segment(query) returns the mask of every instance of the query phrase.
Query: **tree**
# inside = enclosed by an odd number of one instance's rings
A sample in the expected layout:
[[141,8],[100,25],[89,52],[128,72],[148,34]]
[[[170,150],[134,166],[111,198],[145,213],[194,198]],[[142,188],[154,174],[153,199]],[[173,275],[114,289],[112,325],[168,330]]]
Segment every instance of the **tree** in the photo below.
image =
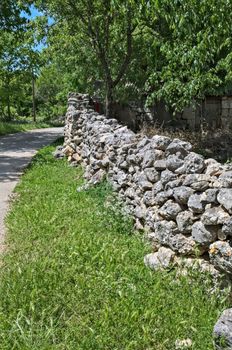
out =
[[1,0],[0,5],[0,31],[2,30],[15,31],[19,30],[27,21],[25,17],[21,16],[21,11],[29,12],[28,4],[24,3],[23,1],[11,0]]
[[[19,97],[21,90],[21,85],[22,79],[25,83],[24,75],[26,74],[25,68],[26,62],[26,51],[29,51],[29,44],[25,38],[29,28],[29,21],[26,17],[22,15],[23,11],[29,13],[29,8],[27,4],[22,1],[2,0],[0,4],[0,74],[1,104],[1,112],[9,121],[11,118],[11,103],[14,98],[14,103],[19,101]],[[7,107],[7,111],[5,113],[5,106]]]
[[114,93],[115,89],[126,73],[130,64],[133,51],[133,37],[137,24],[137,20],[136,15],[137,7],[128,1],[119,0],[115,1],[106,0],[102,1],[96,0],[84,0],[80,1],[64,0],[43,1],[42,3],[57,22],[59,26],[68,26],[70,35],[79,38],[80,36],[84,39],[89,51],[94,55],[98,62],[100,70],[103,74],[103,79],[105,83],[106,107],[106,115],[109,116],[112,103],[114,99]]
[[6,32],[2,32],[0,39],[1,46],[5,48],[0,59],[0,76],[1,84],[2,104],[7,106],[7,119],[10,120],[11,118],[11,84],[14,78],[18,74],[19,70],[18,69],[20,65],[19,48],[19,44],[18,40],[13,32],[8,32],[4,31]]
[[[0,40],[0,45],[5,48],[0,58],[0,73],[1,97],[2,109],[4,112],[4,105],[8,106],[7,107],[6,119],[11,120],[11,103],[13,99],[16,100],[16,94],[18,97],[19,86],[21,85],[22,79],[26,84],[27,77],[30,77],[32,84],[32,93],[35,77],[40,64],[40,54],[34,49],[34,45],[32,41],[32,37],[29,31],[20,33],[22,34],[18,37],[18,33],[13,31],[3,31]],[[35,120],[35,108],[33,108],[33,115]],[[33,95],[33,105],[35,105],[34,93]],[[16,83],[18,83],[18,88],[17,90]]]
[[231,16],[232,2],[228,0],[222,0],[219,7],[218,0],[204,0],[200,1],[194,0],[187,1],[183,0],[169,1],[171,0],[154,1],[147,1],[145,7],[145,22],[148,28],[152,30],[154,38],[158,43],[159,50],[158,54],[163,63],[155,68],[151,74],[147,82],[147,90],[150,96],[148,100],[151,104],[154,99],[162,99],[174,110],[181,110],[195,99],[201,99],[208,94],[216,94],[228,92],[231,87],[232,77],[231,69],[232,57],[232,43],[231,39],[232,29],[232,21]]

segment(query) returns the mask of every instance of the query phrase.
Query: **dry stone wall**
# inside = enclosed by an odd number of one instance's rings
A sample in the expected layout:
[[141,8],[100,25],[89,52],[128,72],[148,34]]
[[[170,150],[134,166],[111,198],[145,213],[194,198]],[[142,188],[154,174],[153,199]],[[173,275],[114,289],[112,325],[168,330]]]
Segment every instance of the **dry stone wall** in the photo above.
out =
[[98,184],[105,176],[123,200],[134,219],[137,229],[143,229],[151,243],[153,252],[145,257],[145,263],[155,269],[177,262],[180,257],[186,257],[185,261],[190,265],[197,257],[202,267],[206,266],[213,272],[221,272],[232,275],[232,164],[223,165],[212,159],[206,159],[201,155],[192,151],[192,145],[187,142],[158,135],[149,138],[143,135],[134,133],[126,127],[121,125],[114,119],[107,119],[104,115],[100,115],[91,109],[89,96],[80,94],[70,94],[68,101],[68,110],[66,116],[64,151],[73,165],[80,163],[85,167],[85,177],[88,184]]

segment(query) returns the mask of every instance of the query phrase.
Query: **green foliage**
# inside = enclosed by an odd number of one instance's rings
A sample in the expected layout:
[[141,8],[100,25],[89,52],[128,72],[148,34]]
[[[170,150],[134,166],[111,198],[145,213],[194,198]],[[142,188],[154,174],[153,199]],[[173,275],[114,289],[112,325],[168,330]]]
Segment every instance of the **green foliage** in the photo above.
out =
[[83,58],[80,51],[83,44],[86,53],[88,51],[92,59],[90,68],[97,61],[97,73],[104,82],[104,92],[106,95],[106,114],[108,114],[113,97],[115,89],[127,72],[132,57],[133,49],[133,34],[137,26],[137,7],[130,2],[104,0],[104,2],[96,0],[94,1],[83,1],[75,2],[71,0],[55,0],[51,1],[38,1],[38,4],[44,8],[55,18],[58,28],[65,32],[68,32],[68,39],[65,44],[72,36],[77,46],[77,56],[82,58],[82,67],[87,65],[83,62],[86,55]]
[[[12,19],[8,12],[12,9],[14,18],[14,25],[4,26],[0,27],[0,92],[1,96],[0,105],[0,119],[6,119],[10,120],[18,115],[30,115],[31,95],[31,81],[39,64],[39,54],[34,48],[36,41],[33,32],[32,23],[27,20],[21,14],[22,9],[26,10],[21,3],[15,2],[14,5],[9,2],[9,10],[3,11],[3,16],[9,16],[5,18],[6,22],[11,21]],[[15,17],[17,14],[17,20]]]
[[20,16],[21,11],[29,12],[28,7],[28,6],[24,1],[10,0],[1,0],[0,5],[0,31],[3,30],[20,30],[21,26],[25,24],[25,19]]
[[21,349],[29,350],[72,349],[118,349],[139,350],[144,349],[173,350],[177,339],[191,338],[193,342],[192,350],[213,350],[212,339],[212,327],[225,305],[225,296],[216,292],[209,295],[210,281],[208,277],[192,273],[191,277],[178,276],[175,270],[161,273],[155,273],[146,268],[143,262],[143,257],[147,250],[141,237],[135,232],[129,219],[119,211],[115,211],[115,198],[106,183],[85,192],[77,192],[76,187],[82,184],[82,170],[71,168],[63,161],[54,160],[51,154],[53,148],[49,147],[39,153],[26,173],[16,191],[16,199],[7,220],[9,230],[7,246],[7,253],[3,258],[0,274],[0,341],[2,350]]
[[[199,99],[203,98],[208,94],[219,94],[231,92],[231,79],[232,75],[231,66],[231,56],[232,45],[231,34],[232,22],[230,14],[232,9],[232,5],[231,1],[225,0],[220,1],[220,7],[217,0],[210,1],[204,0],[200,2],[196,0],[186,1],[182,0],[174,1],[165,0],[161,2],[154,1],[148,3],[153,7],[148,9],[149,13],[146,20],[147,25],[151,28],[158,39],[159,43],[159,54],[162,59],[162,64],[158,70],[154,70],[147,83],[147,89],[152,92],[150,95],[150,102],[155,98],[165,100],[170,105],[173,110],[182,110],[184,107],[192,102],[194,98]],[[151,10],[156,14],[156,20],[151,21]]]
[[[232,94],[232,43],[231,34],[232,22],[231,17],[232,3],[228,0],[222,0],[219,5],[217,0],[189,1],[179,0],[171,1],[143,0],[139,1],[129,0],[80,1],[64,0],[2,1],[0,7],[0,118],[11,119],[22,115],[30,117],[33,111],[48,119],[64,113],[66,104],[66,96],[69,91],[78,91],[97,95],[106,101],[106,114],[110,114],[110,109],[113,102],[141,101],[151,105],[158,100],[164,101],[171,111],[182,111],[184,107],[196,102],[210,94]],[[31,21],[22,16],[22,10],[29,12],[32,3],[43,11],[43,15]],[[37,45],[42,42],[46,46],[40,51],[36,50]],[[33,95],[32,80],[35,84],[35,96]],[[50,15],[53,19],[48,21]]]

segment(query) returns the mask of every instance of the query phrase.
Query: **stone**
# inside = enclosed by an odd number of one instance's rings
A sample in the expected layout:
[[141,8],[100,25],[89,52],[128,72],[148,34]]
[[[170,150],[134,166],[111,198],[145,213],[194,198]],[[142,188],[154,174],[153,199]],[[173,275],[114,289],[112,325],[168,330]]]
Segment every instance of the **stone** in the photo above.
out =
[[202,213],[204,210],[204,206],[203,204],[200,200],[201,194],[197,193],[195,193],[190,196],[187,203],[188,207],[195,213]]
[[152,146],[156,149],[160,150],[165,151],[168,146],[171,142],[171,140],[170,138],[165,136],[156,135],[151,138],[151,140]]
[[134,227],[137,231],[143,230],[144,228],[144,227],[140,219],[136,218],[135,222]]
[[120,171],[118,168],[118,172],[117,169],[115,169],[116,172],[117,170],[117,176],[115,178],[116,181],[118,182],[119,186],[123,187],[127,187],[127,175],[124,171]]
[[226,209],[227,209],[230,214],[232,214],[232,188],[227,188],[229,189],[221,189],[218,194],[217,199],[220,204]]
[[222,224],[227,220],[230,218],[229,214],[220,207],[214,207],[212,208],[206,209],[201,218],[202,223],[205,225],[218,225]]
[[152,190],[154,195],[155,195],[164,190],[164,187],[161,181],[159,181],[154,185]]
[[179,233],[176,223],[174,221],[170,221],[162,220],[154,223],[154,231],[150,237],[153,240],[162,245],[169,245],[170,237]]
[[157,160],[161,160],[165,158],[165,152],[164,152],[161,150],[155,149],[154,152],[156,161]]
[[175,235],[170,237],[168,246],[174,251],[181,255],[185,255],[183,256],[190,255],[194,255],[196,252],[197,247],[195,242],[194,241],[191,237],[187,237],[182,234],[177,234]]
[[137,166],[140,165],[143,160],[143,156],[142,152],[140,152],[136,154],[130,152],[130,151],[129,149],[129,154],[133,156],[135,156],[135,160],[134,162]]
[[135,187],[137,186],[134,187],[137,198],[139,198],[139,203],[141,203],[141,200],[143,196],[144,192],[140,187]]
[[153,206],[155,203],[154,197],[152,191],[147,191],[144,193],[143,200],[144,204],[147,206]]
[[79,163],[76,161],[71,161],[68,166],[70,167],[74,167],[73,168],[78,166]]
[[168,146],[166,150],[166,153],[167,155],[172,154],[176,154],[178,152],[183,155],[186,156],[192,149],[192,145],[188,142],[183,141],[178,139],[174,139]]
[[191,184],[191,188],[192,188],[196,191],[204,191],[208,189],[209,187],[209,182],[205,181],[199,181],[195,183],[193,183]]
[[124,170],[127,170],[129,168],[129,164],[125,161],[123,161],[123,162],[119,164],[119,167]]
[[213,277],[214,281],[219,281],[220,277],[220,273],[219,272],[209,261],[205,260],[201,257],[200,258],[192,257],[186,257],[183,259],[184,258],[180,256],[175,259],[177,264],[180,268],[186,268],[187,270],[191,269],[192,270],[196,270],[200,272],[208,275],[209,274]]
[[204,174],[188,174],[185,178],[185,179],[183,183],[184,186],[188,186],[192,188],[196,191],[205,191],[209,186],[211,179],[212,178],[208,175]]
[[232,187],[232,171],[230,170],[231,171],[226,171],[221,174],[218,179],[221,183],[223,188],[224,187],[230,187],[228,188]]
[[187,204],[188,201],[190,197],[194,192],[195,191],[191,188],[186,186],[179,186],[181,187],[174,188],[173,191],[173,196],[176,201],[181,204]]
[[177,218],[176,217],[182,210],[181,206],[177,203],[176,204],[173,200],[169,200],[160,208],[159,213],[162,217],[169,220],[173,219]]
[[215,345],[217,350],[228,350],[232,349],[232,308],[224,310],[222,314],[216,323],[213,330],[213,336]]
[[191,233],[192,229],[192,226],[194,222],[193,213],[189,211],[182,211],[177,215],[176,220],[178,228],[181,233],[187,234]]
[[91,178],[89,182],[93,185],[99,184],[100,183],[104,180],[106,176],[106,172],[103,170],[101,169],[97,171]]
[[106,119],[105,122],[105,123],[110,125],[113,126],[117,126],[118,125],[118,121],[117,120],[113,118],[108,118],[110,119]]
[[83,145],[82,150],[82,158],[88,158],[91,153],[89,147],[88,147],[85,145]]
[[64,147],[63,145],[58,145],[56,148],[57,151],[62,151]]
[[206,226],[200,221],[198,221],[194,223],[192,227],[192,237],[195,242],[202,246],[204,246],[208,247],[210,244],[211,243],[216,240],[218,231],[216,227],[215,229],[215,226]]
[[202,173],[205,167],[204,158],[204,157],[193,152],[190,152],[184,159],[184,164],[175,171],[179,174],[191,174]]
[[147,178],[144,172],[145,171],[137,171],[133,176],[133,181],[137,184],[139,185],[139,183],[147,181]]
[[183,166],[184,166],[184,160],[183,156],[176,154],[172,154],[167,157],[167,162],[166,164],[168,169],[172,171],[175,171]]
[[167,169],[163,171],[162,170],[160,180],[163,186],[164,186],[169,182],[177,179],[177,175],[175,174],[171,171]]
[[146,168],[145,167],[144,172],[148,180],[149,181],[153,183],[158,182],[160,177],[159,173],[153,168]]
[[153,270],[158,271],[156,270],[161,270],[166,269],[172,266],[174,262],[175,254],[171,249],[165,247],[161,247],[156,253],[147,254],[144,258],[144,262],[146,266],[147,266]]
[[187,349],[192,348],[192,344],[193,344],[191,339],[190,338],[186,338],[188,339],[178,340],[180,339],[176,340],[175,345],[175,349],[178,350]]
[[150,190],[151,190],[153,186],[151,182],[147,181],[141,181],[139,182],[138,183],[138,184],[143,191]]
[[65,155],[63,152],[63,148],[61,149],[56,148],[56,150],[52,153],[54,157],[54,158],[58,159],[62,159],[66,156]]
[[227,235],[223,232],[221,228],[219,228],[218,233],[218,239],[222,241],[225,241],[227,239]]
[[72,160],[76,161],[78,163],[82,161],[82,157],[77,153],[74,153],[72,156]]
[[143,155],[142,168],[145,168],[153,166],[155,159],[156,159],[154,151],[150,150],[149,150],[145,152],[144,153]]
[[128,164],[132,164],[133,165],[137,163],[135,154],[131,154],[127,156],[126,161]]
[[225,241],[216,241],[210,245],[209,254],[210,258],[210,262],[218,269],[223,272],[231,275],[232,273],[232,249],[229,243]]
[[80,145],[82,141],[82,137],[78,136],[75,136],[73,139],[73,141],[76,145]]
[[206,162],[205,160],[205,164],[207,165],[205,172],[205,174],[212,176],[213,176],[217,175],[221,173],[222,168],[221,164],[216,161],[212,159],[211,162]]
[[158,207],[154,205],[151,207],[147,208],[146,212],[145,221],[146,225],[148,225],[153,231],[154,226],[154,222],[157,222],[161,220],[162,218],[159,216],[158,211]]
[[165,190],[169,189],[173,189],[173,188],[182,186],[183,182],[182,179],[176,179],[178,180],[174,180],[169,182],[164,186]]
[[135,217],[139,219],[143,219],[145,216],[145,207],[144,209],[141,205],[137,205],[134,211],[134,213]]
[[107,167],[109,166],[109,158],[108,157],[104,157],[101,162],[102,167],[106,168]]
[[222,232],[227,236],[232,236],[232,217],[231,217],[225,221],[222,227]]
[[94,171],[99,170],[102,164],[101,160],[97,160],[93,157],[96,155],[92,156],[89,159],[89,170],[93,170]]
[[74,152],[73,148],[68,145],[69,146],[66,146],[63,150],[63,152],[67,157],[72,156],[72,155]]
[[200,201],[205,204],[207,204],[211,203],[216,204],[218,203],[217,200],[218,189],[208,189],[204,192],[203,192],[200,198]]
[[155,204],[162,205],[169,199],[172,197],[173,191],[170,189],[166,191],[162,191],[158,193],[154,196],[154,200]]
[[146,136],[145,136],[138,142],[137,147],[137,149],[144,148],[144,146],[145,146],[149,143],[150,139]]
[[156,160],[154,163],[154,168],[159,171],[162,171],[166,169],[167,168],[166,164],[166,160],[162,160],[162,159],[160,160]]
[[134,174],[135,172],[135,168],[133,166],[129,166],[128,170],[129,174]]
[[133,188],[129,187],[125,190],[125,196],[131,199],[134,199],[135,197],[135,192]]

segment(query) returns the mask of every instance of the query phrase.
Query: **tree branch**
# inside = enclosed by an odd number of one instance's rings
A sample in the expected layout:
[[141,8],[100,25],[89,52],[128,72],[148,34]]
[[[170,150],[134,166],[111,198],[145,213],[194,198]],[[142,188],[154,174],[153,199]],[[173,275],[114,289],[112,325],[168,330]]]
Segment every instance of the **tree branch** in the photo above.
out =
[[136,25],[132,27],[132,17],[130,9],[128,12],[127,21],[128,19],[127,34],[127,51],[125,57],[118,74],[116,78],[112,83],[113,85],[111,86],[116,87],[118,83],[119,83],[126,71],[130,62],[131,57],[132,53],[132,35],[137,25]]
[[[106,56],[106,51],[102,45],[101,42],[99,35],[99,31],[98,28],[93,29],[93,27],[91,19],[91,15],[88,16],[88,20],[86,20],[82,13],[79,12],[73,0],[68,0],[68,3],[77,16],[81,21],[85,27],[89,37],[92,43],[98,57],[102,65],[108,84],[112,85],[112,79],[110,70]],[[88,1],[87,6],[89,7],[89,11],[92,15],[93,17],[94,13],[94,9],[92,7],[92,1]]]

